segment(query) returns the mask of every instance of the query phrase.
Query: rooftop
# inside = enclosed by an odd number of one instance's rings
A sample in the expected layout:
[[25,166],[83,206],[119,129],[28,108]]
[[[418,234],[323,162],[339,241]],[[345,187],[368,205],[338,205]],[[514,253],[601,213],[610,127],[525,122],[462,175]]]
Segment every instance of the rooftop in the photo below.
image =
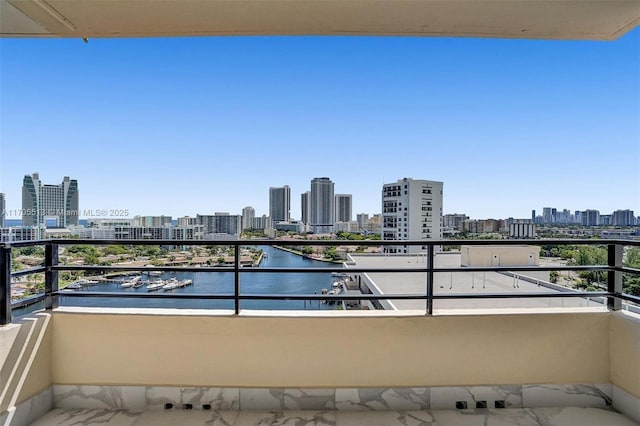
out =
[[[557,293],[559,286],[550,286],[548,271],[524,271],[513,274],[506,272],[438,272],[434,273],[434,294],[438,295],[508,293],[516,294],[539,293]],[[540,308],[563,308],[590,307],[606,309],[602,303],[592,302],[586,299],[562,298],[519,298],[509,299],[438,300],[434,309],[435,313],[461,309],[505,309]],[[421,295],[427,292],[427,272],[389,273],[368,272],[367,276],[370,280],[366,283],[374,294],[412,294]],[[350,258],[354,263],[349,265],[350,268],[393,268],[404,269],[427,268],[427,257],[423,255],[361,255],[351,254]],[[402,310],[426,310],[426,300],[390,300],[381,302],[387,309]],[[461,266],[461,256],[459,252],[445,252],[435,254],[434,267],[439,268],[452,268]]]

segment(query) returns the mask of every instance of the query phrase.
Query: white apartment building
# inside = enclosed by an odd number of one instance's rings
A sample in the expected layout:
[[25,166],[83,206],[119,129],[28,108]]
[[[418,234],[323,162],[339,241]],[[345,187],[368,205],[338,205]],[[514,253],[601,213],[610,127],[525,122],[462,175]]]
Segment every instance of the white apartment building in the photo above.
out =
[[[442,238],[443,182],[405,178],[393,183],[384,184],[382,190],[382,240],[433,240]],[[400,245],[385,247],[384,253],[415,253],[426,250],[426,246],[409,246]]]
[[6,227],[0,228],[0,243],[8,243],[20,241],[26,241],[39,240],[43,239],[44,235],[45,227],[43,226],[22,226],[18,227]]
[[509,224],[509,238],[536,238],[536,224],[529,220],[515,220]]
[[242,209],[242,216],[241,223],[242,221],[241,229],[242,231],[250,229],[252,229],[253,225],[253,220],[255,217],[255,210],[252,206],[248,206]]

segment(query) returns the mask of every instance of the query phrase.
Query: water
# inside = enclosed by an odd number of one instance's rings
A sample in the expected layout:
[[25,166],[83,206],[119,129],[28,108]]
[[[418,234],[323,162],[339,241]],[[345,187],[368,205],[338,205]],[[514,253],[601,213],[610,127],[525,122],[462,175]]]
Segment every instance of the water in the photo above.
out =
[[[320,294],[323,288],[331,289],[332,277],[329,273],[240,273],[240,294]],[[60,306],[136,307],[151,308],[229,309],[234,309],[234,300],[213,300],[191,299],[187,300],[165,299],[66,297],[62,295],[59,299]],[[234,294],[234,272],[172,272],[165,273],[160,278],[167,279],[175,276],[178,280],[193,279],[193,285],[169,291],[159,290],[165,294],[193,293],[202,294]],[[267,256],[259,267],[318,268],[329,268],[337,265],[311,260],[279,249],[261,246]],[[323,304],[318,301],[286,300],[241,300],[241,309],[272,310],[336,309],[336,305]],[[101,283],[87,287],[89,291],[102,292],[147,293],[146,287],[121,289],[118,283]],[[82,289],[75,292],[81,293]]]

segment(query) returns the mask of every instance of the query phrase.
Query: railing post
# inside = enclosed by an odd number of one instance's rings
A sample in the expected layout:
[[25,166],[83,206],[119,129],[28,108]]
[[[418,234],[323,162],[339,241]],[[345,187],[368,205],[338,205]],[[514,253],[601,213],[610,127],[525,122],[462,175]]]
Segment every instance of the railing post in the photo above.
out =
[[45,246],[45,265],[46,269],[45,274],[45,309],[50,310],[58,307],[58,297],[57,293],[59,289],[58,274],[58,270],[52,270],[52,266],[57,266],[58,262],[59,248],[58,244],[48,243]]
[[[623,254],[624,246],[620,244],[610,244],[608,247],[608,267],[622,267]],[[608,292],[621,294],[623,291],[623,277],[621,272],[617,271],[608,271],[607,276],[608,274],[607,280]],[[608,297],[608,308],[612,310],[620,310],[622,307],[622,303],[621,299],[613,297]]]
[[427,248],[428,249],[427,266],[428,270],[427,273],[427,308],[426,312],[428,316],[433,314],[433,303],[434,281],[434,269],[433,271],[434,263],[434,248],[433,244],[429,244]]
[[11,305],[11,247],[2,246],[0,249],[0,326],[1,326],[11,323],[12,318]]
[[240,310],[240,301],[239,297],[240,293],[240,247],[237,242],[234,247],[235,247],[234,254],[234,260],[235,268],[234,290],[235,314],[238,315]]

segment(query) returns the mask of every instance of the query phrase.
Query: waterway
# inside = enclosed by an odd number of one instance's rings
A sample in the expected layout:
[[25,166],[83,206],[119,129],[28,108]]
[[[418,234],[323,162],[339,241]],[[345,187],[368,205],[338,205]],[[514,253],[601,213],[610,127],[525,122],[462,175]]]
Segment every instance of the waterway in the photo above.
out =
[[[331,273],[263,273],[240,273],[240,294],[320,294],[323,288],[331,289],[332,278]],[[234,309],[234,300],[173,299],[111,298],[70,297],[60,296],[59,301],[60,306],[136,307],[153,308],[214,309]],[[173,272],[162,274],[161,278],[165,280],[175,276],[178,280],[189,279],[193,280],[193,285],[169,291],[159,291],[168,294],[192,293],[203,294],[234,294],[234,272]],[[259,268],[288,267],[286,268],[314,268],[333,267],[337,265],[313,260],[271,247],[261,247],[266,255]],[[325,304],[318,301],[284,300],[246,300],[241,302],[241,309],[266,310],[315,310],[336,309],[336,305]],[[87,287],[89,291],[102,292],[147,293],[146,287],[122,289],[118,283],[101,283]],[[75,292],[81,293],[82,289]]]

